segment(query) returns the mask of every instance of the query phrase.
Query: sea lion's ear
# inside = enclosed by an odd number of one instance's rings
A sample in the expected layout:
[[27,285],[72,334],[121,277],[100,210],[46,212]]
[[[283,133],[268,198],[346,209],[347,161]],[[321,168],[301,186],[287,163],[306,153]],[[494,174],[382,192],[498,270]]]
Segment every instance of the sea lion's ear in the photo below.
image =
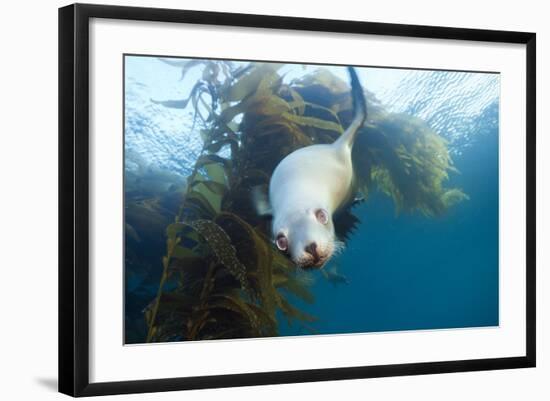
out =
[[264,186],[256,186],[251,189],[252,201],[256,210],[257,214],[264,217],[272,217],[272,209],[266,192]]

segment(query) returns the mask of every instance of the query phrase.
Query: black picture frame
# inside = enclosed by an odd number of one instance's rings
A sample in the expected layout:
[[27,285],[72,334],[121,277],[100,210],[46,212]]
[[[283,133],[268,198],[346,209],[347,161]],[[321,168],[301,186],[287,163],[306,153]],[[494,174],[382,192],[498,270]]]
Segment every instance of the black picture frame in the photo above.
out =
[[[59,9],[59,337],[59,391],[72,396],[85,396],[241,386],[410,375],[534,367],[536,362],[535,265],[536,206],[535,202],[536,56],[536,33],[439,27],[257,15],[97,5],[74,4]],[[91,18],[150,21],[329,32],[493,42],[524,44],[526,48],[526,148],[527,154],[526,275],[526,355],[516,357],[386,365],[226,375],[94,383],[89,382],[89,264],[89,130],[88,102],[89,90],[89,22]]]

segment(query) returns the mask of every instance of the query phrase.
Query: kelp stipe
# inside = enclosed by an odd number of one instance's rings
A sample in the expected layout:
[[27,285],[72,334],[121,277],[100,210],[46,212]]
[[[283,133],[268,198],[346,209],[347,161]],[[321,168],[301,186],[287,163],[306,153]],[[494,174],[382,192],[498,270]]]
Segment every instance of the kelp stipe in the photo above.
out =
[[[279,70],[284,65],[271,63],[234,64],[230,62],[195,60],[177,64],[184,77],[191,68],[203,68],[202,79],[194,85],[189,98],[181,100],[154,101],[167,107],[183,108],[193,105],[195,117],[202,126],[203,149],[188,180],[183,201],[173,223],[166,228],[167,245],[157,297],[145,310],[149,342],[273,336],[278,334],[277,313],[308,328],[315,318],[299,310],[288,300],[289,293],[309,303],[315,300],[305,281],[296,276],[296,267],[282,254],[273,248],[270,238],[269,223],[257,215],[251,202],[251,189],[260,186],[267,188],[273,170],[284,157],[300,147],[320,143],[332,143],[344,131],[353,116],[349,85],[322,68],[286,84]],[[409,116],[387,113],[371,94],[367,93],[369,118],[358,137],[353,157],[357,189],[365,198],[374,187],[393,197],[397,210],[409,211],[418,210],[429,216],[441,215],[452,203],[467,197],[459,190],[444,188],[443,183],[453,169],[445,141],[419,120]],[[337,236],[345,242],[360,221],[351,212],[351,204],[334,217]]]

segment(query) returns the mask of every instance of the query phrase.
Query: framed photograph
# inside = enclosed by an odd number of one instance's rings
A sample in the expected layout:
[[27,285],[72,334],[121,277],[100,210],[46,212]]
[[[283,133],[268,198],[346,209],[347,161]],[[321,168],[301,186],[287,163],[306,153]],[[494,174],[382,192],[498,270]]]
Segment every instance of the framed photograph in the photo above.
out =
[[531,367],[535,366],[535,34],[531,33],[271,16],[77,4],[59,9],[59,391],[74,396],[84,396]]

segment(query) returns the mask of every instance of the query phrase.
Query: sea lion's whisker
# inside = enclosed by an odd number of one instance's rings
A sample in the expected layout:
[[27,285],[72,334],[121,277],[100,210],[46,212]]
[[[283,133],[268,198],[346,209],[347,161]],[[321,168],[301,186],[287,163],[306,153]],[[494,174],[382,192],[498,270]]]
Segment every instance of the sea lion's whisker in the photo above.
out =
[[336,256],[340,254],[344,251],[346,247],[344,242],[336,240],[334,241],[333,256]]

